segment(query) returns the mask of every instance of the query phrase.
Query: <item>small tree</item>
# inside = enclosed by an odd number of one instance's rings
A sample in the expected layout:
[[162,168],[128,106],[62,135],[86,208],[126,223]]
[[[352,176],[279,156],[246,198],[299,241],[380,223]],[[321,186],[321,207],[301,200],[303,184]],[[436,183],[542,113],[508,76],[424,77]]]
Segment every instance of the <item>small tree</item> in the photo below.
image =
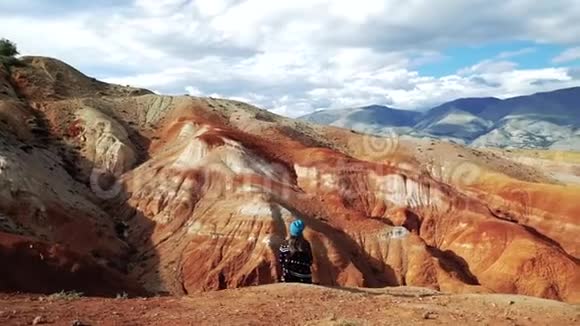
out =
[[19,54],[18,50],[17,49],[16,44],[7,39],[3,38],[1,39],[0,40],[0,56],[11,57],[13,57]]

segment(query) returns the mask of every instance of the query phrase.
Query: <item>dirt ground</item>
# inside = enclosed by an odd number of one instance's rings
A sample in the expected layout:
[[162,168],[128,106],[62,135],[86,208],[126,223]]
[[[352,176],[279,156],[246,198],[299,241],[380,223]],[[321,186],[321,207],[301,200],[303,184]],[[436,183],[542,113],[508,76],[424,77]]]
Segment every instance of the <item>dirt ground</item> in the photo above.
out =
[[424,289],[404,287],[372,290],[366,289],[329,288],[306,285],[275,284],[248,288],[201,293],[183,297],[163,297],[120,299],[88,298],[56,298],[43,295],[17,294],[0,294],[0,325],[33,325],[35,318],[38,325],[257,325],[437,325],[444,324],[467,325],[580,325],[580,306],[536,298],[511,295],[449,295]]

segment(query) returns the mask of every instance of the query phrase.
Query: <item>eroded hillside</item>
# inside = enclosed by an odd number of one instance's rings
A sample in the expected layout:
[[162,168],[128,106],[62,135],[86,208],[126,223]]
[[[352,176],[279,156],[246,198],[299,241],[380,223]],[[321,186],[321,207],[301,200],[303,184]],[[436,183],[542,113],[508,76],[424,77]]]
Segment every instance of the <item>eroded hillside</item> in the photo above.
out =
[[[576,236],[580,230],[580,187],[564,183],[536,166],[487,151],[479,151],[445,143],[396,137],[382,138],[286,119],[240,102],[208,98],[158,96],[144,90],[101,83],[54,59],[33,57],[23,59],[24,66],[0,70],[0,260],[18,262],[0,270],[0,289],[45,292],[72,288],[104,295],[122,291],[178,294],[277,282],[275,248],[286,235],[286,225],[297,215],[307,222],[306,236],[314,247],[314,280],[323,285],[375,287],[410,285],[450,292],[516,293],[580,303],[580,243]],[[102,285],[99,293],[87,284],[97,281]],[[27,275],[19,272],[34,265]],[[34,277],[36,284],[25,281]]]

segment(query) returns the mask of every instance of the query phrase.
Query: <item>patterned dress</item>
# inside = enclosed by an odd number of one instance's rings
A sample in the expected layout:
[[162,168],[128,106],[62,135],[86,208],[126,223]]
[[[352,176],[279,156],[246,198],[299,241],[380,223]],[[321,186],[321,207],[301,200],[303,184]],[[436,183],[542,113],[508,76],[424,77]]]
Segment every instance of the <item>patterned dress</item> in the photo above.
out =
[[286,240],[279,248],[279,261],[282,269],[281,282],[288,282],[312,283],[311,264],[312,266],[312,254],[310,244],[305,240],[306,243],[304,251],[296,251],[292,253]]

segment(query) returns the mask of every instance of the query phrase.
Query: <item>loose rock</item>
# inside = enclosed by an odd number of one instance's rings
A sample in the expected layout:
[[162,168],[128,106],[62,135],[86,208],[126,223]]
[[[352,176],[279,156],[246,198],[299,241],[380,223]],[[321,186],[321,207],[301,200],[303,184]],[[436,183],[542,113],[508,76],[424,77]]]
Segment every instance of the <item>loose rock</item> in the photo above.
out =
[[42,316],[39,316],[35,317],[32,323],[32,325],[37,325],[46,323],[46,319]]
[[434,312],[428,311],[424,313],[422,317],[424,318],[422,319],[436,319],[436,316]]

